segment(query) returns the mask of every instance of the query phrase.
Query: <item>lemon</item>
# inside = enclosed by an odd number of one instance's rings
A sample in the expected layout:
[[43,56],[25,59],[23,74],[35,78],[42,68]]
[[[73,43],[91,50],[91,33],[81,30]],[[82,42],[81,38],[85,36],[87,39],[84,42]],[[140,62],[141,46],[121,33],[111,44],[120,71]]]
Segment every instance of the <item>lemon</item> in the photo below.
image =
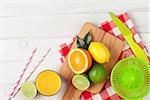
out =
[[89,46],[88,50],[90,53],[92,57],[96,62],[101,63],[109,62],[110,54],[110,53],[108,49],[103,43],[97,42],[91,42]]

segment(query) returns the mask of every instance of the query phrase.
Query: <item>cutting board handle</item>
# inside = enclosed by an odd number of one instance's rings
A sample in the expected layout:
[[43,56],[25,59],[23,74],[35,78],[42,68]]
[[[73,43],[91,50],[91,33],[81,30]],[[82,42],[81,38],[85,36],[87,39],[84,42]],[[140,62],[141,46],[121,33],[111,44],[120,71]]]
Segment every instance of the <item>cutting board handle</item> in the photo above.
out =
[[62,100],[79,100],[79,98],[83,91],[78,90],[73,86],[71,82],[70,83],[69,81],[68,86],[62,98]]
[[[62,100],[79,100],[79,98],[81,95],[83,91],[81,91],[77,89],[73,86],[71,82],[68,82],[68,86],[62,98]],[[93,84],[95,85],[92,84],[90,88],[85,91],[88,91],[95,94],[96,93],[100,92],[104,85],[106,81],[101,82],[103,83]]]

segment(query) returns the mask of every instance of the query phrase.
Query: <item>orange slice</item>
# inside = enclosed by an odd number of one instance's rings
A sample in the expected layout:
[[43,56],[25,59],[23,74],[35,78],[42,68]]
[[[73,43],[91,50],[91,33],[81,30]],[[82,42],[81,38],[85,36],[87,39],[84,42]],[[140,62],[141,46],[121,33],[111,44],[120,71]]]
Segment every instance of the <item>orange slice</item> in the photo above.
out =
[[92,59],[90,54],[87,50],[78,48],[74,48],[76,49],[72,49],[69,53],[68,57],[68,61],[70,68],[75,74],[79,74],[83,73],[89,69],[91,67],[92,63]]
[[43,71],[37,76],[36,81],[36,85],[37,89],[39,92],[40,93],[43,95],[50,96],[55,94],[60,90],[61,84],[61,80],[58,74],[55,72],[51,70],[46,70],[44,71]]

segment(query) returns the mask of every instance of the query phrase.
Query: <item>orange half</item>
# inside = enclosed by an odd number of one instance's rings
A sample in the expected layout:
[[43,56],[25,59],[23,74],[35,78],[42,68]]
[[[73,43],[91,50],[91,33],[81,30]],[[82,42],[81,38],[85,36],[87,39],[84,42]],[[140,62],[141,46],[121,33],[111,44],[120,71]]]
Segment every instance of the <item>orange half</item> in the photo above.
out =
[[55,72],[51,70],[46,70],[44,71],[43,71],[37,76],[36,81],[36,85],[37,89],[39,92],[40,93],[44,95],[49,96],[56,94],[60,89],[61,85],[61,80],[58,74]]
[[91,67],[92,63],[92,59],[90,54],[87,50],[78,48],[74,48],[76,49],[72,49],[69,53],[68,57],[68,61],[70,68],[75,74],[79,74],[83,73],[89,69]]

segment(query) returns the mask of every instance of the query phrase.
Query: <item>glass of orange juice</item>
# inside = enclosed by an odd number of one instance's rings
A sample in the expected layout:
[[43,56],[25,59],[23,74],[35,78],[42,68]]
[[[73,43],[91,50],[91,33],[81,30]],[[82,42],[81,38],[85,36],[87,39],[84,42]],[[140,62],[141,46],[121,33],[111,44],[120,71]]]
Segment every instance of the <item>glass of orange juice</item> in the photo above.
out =
[[36,85],[37,89],[39,92],[40,93],[43,95],[47,96],[51,96],[55,94],[60,90],[61,86],[61,79],[59,75],[54,71],[50,70],[46,70],[42,71],[37,77],[36,80]]

